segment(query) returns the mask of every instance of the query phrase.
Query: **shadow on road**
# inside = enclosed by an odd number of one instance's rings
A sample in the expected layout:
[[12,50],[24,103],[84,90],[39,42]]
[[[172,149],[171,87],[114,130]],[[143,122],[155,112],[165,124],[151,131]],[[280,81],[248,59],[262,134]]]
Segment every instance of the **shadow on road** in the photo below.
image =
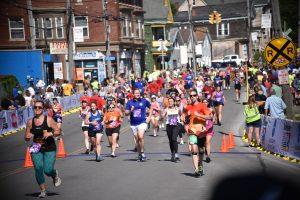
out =
[[[25,194],[25,196],[32,197],[38,197],[40,193],[29,193]],[[47,196],[56,196],[60,194],[53,192],[47,192]]]

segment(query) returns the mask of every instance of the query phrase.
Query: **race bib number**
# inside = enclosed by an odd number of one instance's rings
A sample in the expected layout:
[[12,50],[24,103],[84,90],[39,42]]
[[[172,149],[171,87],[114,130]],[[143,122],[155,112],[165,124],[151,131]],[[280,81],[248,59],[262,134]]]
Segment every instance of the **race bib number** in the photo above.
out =
[[142,117],[141,116],[141,109],[137,109],[133,111],[133,117],[138,118]]
[[169,115],[169,124],[172,125],[177,125],[178,120],[178,116],[176,115]]

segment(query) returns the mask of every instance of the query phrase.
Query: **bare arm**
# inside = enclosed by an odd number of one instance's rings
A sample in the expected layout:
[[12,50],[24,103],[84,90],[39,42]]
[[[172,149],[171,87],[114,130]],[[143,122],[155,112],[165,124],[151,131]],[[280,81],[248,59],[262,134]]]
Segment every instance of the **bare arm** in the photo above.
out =
[[30,141],[31,137],[33,136],[31,132],[32,124],[32,119],[29,119],[27,122],[26,126],[25,135],[24,137],[25,141]]
[[54,119],[49,117],[47,118],[48,124],[48,126],[52,128],[53,130],[53,136],[55,137],[61,135],[61,130],[58,128],[57,123],[53,120]]

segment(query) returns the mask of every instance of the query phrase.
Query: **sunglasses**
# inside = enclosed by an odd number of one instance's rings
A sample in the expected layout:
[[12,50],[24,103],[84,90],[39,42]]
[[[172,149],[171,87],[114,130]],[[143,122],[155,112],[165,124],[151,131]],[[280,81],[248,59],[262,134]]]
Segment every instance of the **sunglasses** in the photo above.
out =
[[195,94],[193,96],[191,93],[190,97],[197,97],[199,95]]
[[35,106],[33,107],[35,110],[39,109],[40,110],[44,108],[41,106]]
[[114,106],[110,106],[109,109],[114,109],[115,107]]

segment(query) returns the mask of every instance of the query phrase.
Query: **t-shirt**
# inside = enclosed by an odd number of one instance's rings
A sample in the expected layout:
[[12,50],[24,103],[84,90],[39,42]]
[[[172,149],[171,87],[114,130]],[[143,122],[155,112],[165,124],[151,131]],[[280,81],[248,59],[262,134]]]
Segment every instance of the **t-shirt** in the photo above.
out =
[[[256,94],[255,97],[255,101],[266,101],[266,96],[262,94]],[[264,105],[262,105],[258,107],[259,112],[260,114],[264,114]]]
[[[126,105],[126,110],[127,110],[131,111],[130,116],[130,124],[134,126],[144,123],[146,123],[146,110],[148,107],[149,109],[151,105],[149,101],[143,98],[141,98],[137,100],[136,99],[130,100]],[[132,112],[131,109],[132,105],[134,108],[134,110]]]
[[72,92],[73,86],[72,85],[68,83],[69,84],[65,84],[63,87],[63,92],[64,96],[70,96],[71,94],[71,90]]
[[203,115],[208,115],[210,114],[210,110],[209,109],[205,104],[201,103],[197,103],[197,104],[187,106],[186,108],[187,112],[190,112],[191,117],[193,114],[194,116],[196,112]]
[[151,94],[157,94],[158,93],[160,89],[159,85],[155,82],[151,82],[153,83],[148,84],[148,88]]
[[105,113],[104,118],[105,127],[108,128],[115,128],[121,125],[121,114],[120,110],[116,109],[113,111],[109,111]]

